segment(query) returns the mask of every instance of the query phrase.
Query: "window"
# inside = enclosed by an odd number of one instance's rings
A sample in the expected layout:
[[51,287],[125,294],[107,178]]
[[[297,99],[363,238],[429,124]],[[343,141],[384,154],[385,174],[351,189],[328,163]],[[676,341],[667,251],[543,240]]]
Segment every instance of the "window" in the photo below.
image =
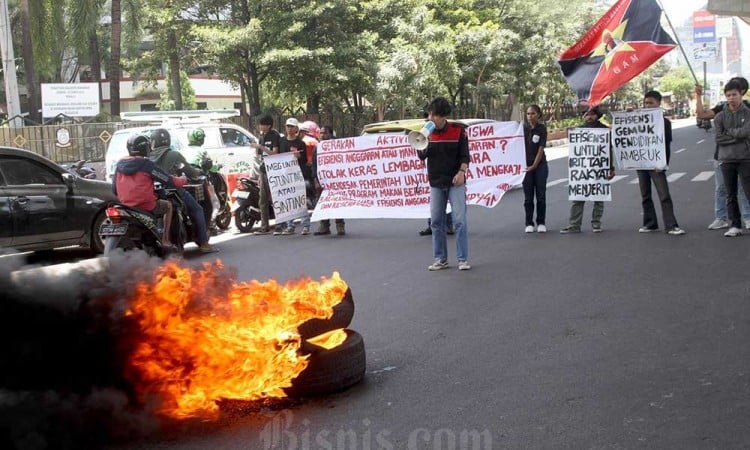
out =
[[221,132],[222,141],[224,145],[229,147],[234,146],[248,146],[250,143],[250,138],[246,135],[238,130],[231,128],[221,128],[220,132]]
[[58,185],[63,184],[61,175],[42,165],[27,159],[9,157],[11,158],[6,158],[0,159],[0,176],[5,179],[8,186],[18,185],[41,184],[48,185]]

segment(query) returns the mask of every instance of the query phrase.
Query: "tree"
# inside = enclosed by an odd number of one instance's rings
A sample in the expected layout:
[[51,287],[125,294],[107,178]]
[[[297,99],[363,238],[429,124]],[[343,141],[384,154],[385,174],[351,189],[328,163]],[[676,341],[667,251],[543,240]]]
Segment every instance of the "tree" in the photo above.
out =
[[695,88],[695,81],[688,67],[683,66],[675,68],[671,69],[665,73],[663,77],[659,81],[659,87],[662,92],[672,92],[674,99],[681,100],[689,99]]

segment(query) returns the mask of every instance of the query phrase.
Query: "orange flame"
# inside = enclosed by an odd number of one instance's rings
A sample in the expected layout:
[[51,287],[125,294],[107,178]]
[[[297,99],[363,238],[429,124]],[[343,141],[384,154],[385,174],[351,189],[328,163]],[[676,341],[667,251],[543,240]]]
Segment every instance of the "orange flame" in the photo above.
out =
[[139,334],[129,361],[129,377],[143,400],[160,399],[159,412],[174,418],[215,415],[218,411],[217,400],[226,399],[254,400],[271,397],[285,397],[282,388],[291,386],[291,382],[307,365],[307,357],[299,354],[301,340],[296,328],[305,321],[315,318],[329,318],[333,315],[332,307],[343,299],[347,286],[336,271],[330,279],[323,277],[320,282],[304,279],[280,285],[276,280],[237,283],[220,262],[204,264],[202,270],[181,267],[174,262],[167,262],[157,270],[154,282],[139,282],[126,315],[135,322]]

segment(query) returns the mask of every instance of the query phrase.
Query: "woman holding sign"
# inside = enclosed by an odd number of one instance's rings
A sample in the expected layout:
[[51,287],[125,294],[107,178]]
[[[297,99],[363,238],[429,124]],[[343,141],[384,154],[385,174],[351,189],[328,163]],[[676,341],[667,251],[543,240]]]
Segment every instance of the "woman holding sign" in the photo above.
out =
[[524,129],[527,168],[525,177],[523,181],[526,234],[535,232],[534,211],[534,200],[536,196],[536,231],[543,234],[547,231],[545,223],[546,217],[546,187],[549,171],[544,150],[547,138],[547,130],[545,125],[539,122],[542,115],[540,107],[534,103],[527,108]]

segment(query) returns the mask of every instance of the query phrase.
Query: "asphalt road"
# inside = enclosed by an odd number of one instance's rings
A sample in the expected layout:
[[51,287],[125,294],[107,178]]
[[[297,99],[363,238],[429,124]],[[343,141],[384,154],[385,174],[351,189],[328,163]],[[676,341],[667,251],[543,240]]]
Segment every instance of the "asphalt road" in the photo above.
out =
[[[346,448],[358,449],[611,448],[748,448],[750,444],[750,313],[746,265],[750,236],[731,238],[705,228],[713,219],[713,179],[702,172],[712,172],[713,139],[690,120],[676,122],[670,181],[677,219],[687,235],[638,234],[641,224],[640,199],[635,172],[627,172],[613,184],[613,201],[605,205],[602,234],[592,234],[588,222],[592,205],[586,204],[583,234],[559,235],[568,218],[565,157],[550,162],[547,234],[523,234],[523,192],[511,191],[495,209],[469,208],[470,272],[455,269],[455,246],[449,241],[450,270],[427,272],[431,257],[430,238],[416,236],[426,221],[406,220],[348,220],[346,236],[251,236],[226,233],[217,240],[222,253],[211,255],[188,254],[188,261],[195,263],[216,257],[237,268],[240,280],[328,276],[337,270],[352,289],[357,310],[351,327],[364,335],[368,358],[366,381],[343,393],[300,403],[284,410],[233,416],[213,425],[187,426],[145,439],[127,448],[191,449]],[[565,149],[550,149],[550,155],[564,154]]]

